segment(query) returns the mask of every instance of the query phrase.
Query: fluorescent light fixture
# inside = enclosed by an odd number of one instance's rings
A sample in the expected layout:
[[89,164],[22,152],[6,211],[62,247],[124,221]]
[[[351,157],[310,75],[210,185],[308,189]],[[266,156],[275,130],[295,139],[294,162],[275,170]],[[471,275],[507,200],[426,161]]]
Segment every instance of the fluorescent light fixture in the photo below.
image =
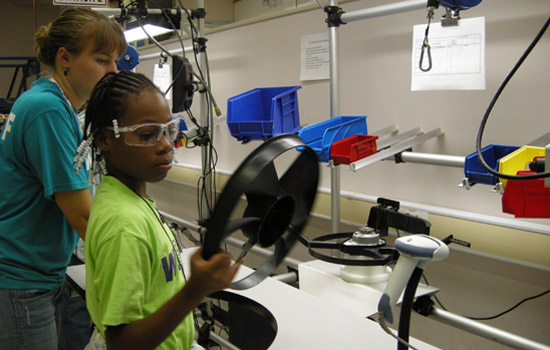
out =
[[145,31],[143,30],[141,26],[131,29],[125,31],[124,34],[127,42],[131,42],[140,40],[148,38],[147,34],[144,32],[146,31],[149,35],[153,37],[173,31],[173,29],[169,29],[162,27],[149,24],[145,24],[143,27]]

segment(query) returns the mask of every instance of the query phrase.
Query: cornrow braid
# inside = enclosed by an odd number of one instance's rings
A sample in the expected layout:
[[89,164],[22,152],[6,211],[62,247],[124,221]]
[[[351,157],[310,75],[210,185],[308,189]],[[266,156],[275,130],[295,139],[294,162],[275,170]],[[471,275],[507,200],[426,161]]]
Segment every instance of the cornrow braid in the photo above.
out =
[[144,92],[152,89],[157,91],[162,94],[159,88],[148,78],[144,74],[128,71],[122,71],[117,73],[113,72],[108,73],[97,83],[92,92],[86,111],[83,136],[83,140],[77,151],[74,162],[78,172],[81,165],[88,154],[91,154],[92,160],[90,175],[91,179],[98,173],[102,175],[105,173],[105,165],[100,151],[93,141],[94,136],[105,127],[113,126],[113,120],[119,120],[126,109],[128,102],[128,98],[138,96]]
[[118,73],[112,72],[107,74],[98,82],[93,91],[86,111],[85,128],[92,135],[106,126],[112,126],[112,119],[118,119],[123,115],[123,111],[126,109],[128,97],[139,95],[145,91],[150,89],[154,89],[161,92],[152,81],[142,74],[129,71],[122,71]]

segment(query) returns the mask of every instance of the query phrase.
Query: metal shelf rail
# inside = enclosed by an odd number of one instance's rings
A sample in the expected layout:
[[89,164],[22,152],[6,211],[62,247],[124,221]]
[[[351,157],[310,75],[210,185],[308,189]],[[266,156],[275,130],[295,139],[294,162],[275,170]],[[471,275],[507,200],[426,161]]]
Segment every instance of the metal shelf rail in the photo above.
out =
[[[34,74],[38,79],[40,71],[40,63],[36,57],[18,56],[0,56],[0,61],[7,61],[11,63],[0,64],[0,68],[15,68],[15,70],[7,94],[5,98],[0,98],[0,113],[5,114],[9,114],[12,106],[15,101],[21,94],[27,90],[27,79]],[[14,86],[18,77],[20,69],[22,73],[21,80],[17,89],[15,96],[11,97],[14,90]]]

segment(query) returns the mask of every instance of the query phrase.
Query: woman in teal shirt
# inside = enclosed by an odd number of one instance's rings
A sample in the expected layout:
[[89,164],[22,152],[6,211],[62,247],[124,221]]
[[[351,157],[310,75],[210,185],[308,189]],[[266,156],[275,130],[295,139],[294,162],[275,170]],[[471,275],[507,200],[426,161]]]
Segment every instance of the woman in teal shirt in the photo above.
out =
[[82,137],[76,114],[90,97],[93,87],[104,74],[116,70],[116,62],[126,49],[126,43],[120,25],[87,8],[66,8],[50,25],[41,27],[35,37],[36,56],[53,71],[51,79],[41,78],[34,82],[31,89],[17,99],[0,133],[0,178],[2,182],[0,193],[0,348],[5,350],[14,349],[57,349],[60,320],[59,302],[66,269],[79,237],[84,238],[91,204],[87,170],[76,174],[73,159],[78,144]]

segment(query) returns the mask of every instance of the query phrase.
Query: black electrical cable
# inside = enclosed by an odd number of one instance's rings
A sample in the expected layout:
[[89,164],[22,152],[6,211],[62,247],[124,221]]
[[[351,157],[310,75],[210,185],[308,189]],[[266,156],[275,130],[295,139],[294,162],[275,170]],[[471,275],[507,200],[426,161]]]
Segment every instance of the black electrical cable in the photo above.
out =
[[409,348],[410,318],[411,320],[412,305],[415,297],[415,293],[421,277],[423,272],[423,270],[417,267],[414,270],[406,286],[402,301],[398,329],[398,338],[404,341],[402,342],[398,342],[397,350],[406,350]]
[[541,297],[546,294],[550,293],[550,289],[537,295],[530,297],[524,299],[512,307],[507,310],[500,313],[494,316],[488,317],[466,317],[473,320],[489,320],[497,318],[505,314],[510,312],[521,305],[522,304],[527,301]]
[[[199,188],[199,196],[198,200],[199,210],[199,221],[204,218],[202,210],[202,198],[205,198],[207,209],[210,215],[215,201],[216,192],[215,181],[215,169],[218,159],[218,154],[210,139],[207,151],[205,165],[207,169],[205,173],[201,177],[198,184]],[[194,46],[196,39],[195,34],[198,34],[198,30],[192,20],[190,11],[183,6],[181,0],[178,0],[181,9],[186,12],[190,27],[191,40],[194,48],[193,52],[195,60],[199,73],[199,77],[205,86],[205,89],[209,90],[210,77],[208,77],[208,86],[205,80],[204,74],[198,61],[197,51]],[[185,48],[183,40],[171,18],[165,13],[165,9],[152,0],[145,0],[160,9],[177,34],[183,53],[183,57],[185,57]],[[209,131],[213,125],[212,115],[212,103],[207,93],[206,97],[207,107],[207,123],[206,127]],[[208,194],[204,179],[211,174],[214,176],[213,186]],[[170,90],[179,76],[183,71],[183,64],[176,76],[165,92],[165,95]],[[170,56],[174,56],[147,33],[154,43],[164,52]],[[187,111],[192,121],[200,128],[200,127],[189,111]],[[126,6],[128,7],[137,3],[135,0]],[[207,198],[213,198],[212,204]],[[211,140],[213,135],[209,136]]]
[[[145,0],[151,3],[161,10],[165,17],[169,22],[172,27],[176,33],[179,42],[182,48],[182,55],[185,59],[185,46],[182,38],[175,25],[171,19],[164,11],[165,9],[152,0]],[[184,65],[182,65],[177,73],[175,77],[164,93],[165,95],[168,93],[184,70]],[[170,52],[165,49],[156,40],[152,40],[160,49],[166,53],[171,57],[174,56]],[[188,13],[187,8],[186,10],[182,5],[182,9]]]
[[[546,294],[550,293],[550,289],[543,292],[533,296],[525,298],[512,307],[496,315],[492,316],[483,317],[479,317],[463,316],[469,319],[476,320],[488,320],[495,319],[514,310],[515,309],[525,302],[528,301],[544,296]],[[448,311],[448,310],[441,302],[438,298],[438,297],[434,295],[434,298],[438,304],[443,310]],[[421,275],[427,285],[429,286],[430,285],[425,275]]]
[[[202,208],[203,198],[209,215],[211,214],[214,206],[216,197],[215,177],[215,169],[218,159],[218,155],[216,150],[213,145],[213,137],[212,102],[208,93],[206,94],[207,114],[206,118],[207,122],[206,128],[211,132],[209,144],[206,150],[205,173],[200,177],[198,182],[199,190],[198,206],[199,220],[204,220],[204,214]],[[200,34],[192,21],[190,12],[182,4],[181,0],[178,0],[179,5],[185,10],[188,15],[188,19],[191,29],[191,39],[194,44],[196,40],[194,33]],[[209,76],[207,84],[205,80],[204,74],[198,61],[197,51],[195,48],[193,51],[196,64],[201,82],[206,85],[205,89],[209,90],[210,82]],[[206,179],[209,175],[213,175],[213,182],[210,188],[210,193],[208,193],[207,188]],[[212,203],[207,199],[212,198]]]
[[514,175],[504,174],[496,171],[489,166],[483,158],[481,145],[482,143],[482,136],[489,116],[500,95],[508,83],[538,42],[550,24],[550,18],[549,16],[545,23],[535,38],[523,54],[519,60],[505,79],[497,91],[486,111],[481,123],[476,140],[476,147],[477,155],[482,166],[490,173],[503,179],[510,180],[530,180],[550,177],[550,172],[547,168],[545,172],[535,174],[521,175]]

